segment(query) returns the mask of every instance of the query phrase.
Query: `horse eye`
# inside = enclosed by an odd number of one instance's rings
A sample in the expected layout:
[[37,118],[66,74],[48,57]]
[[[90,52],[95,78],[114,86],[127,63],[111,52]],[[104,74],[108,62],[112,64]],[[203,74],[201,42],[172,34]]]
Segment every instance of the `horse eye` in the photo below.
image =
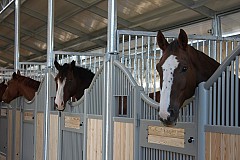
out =
[[188,68],[186,67],[188,66],[185,66],[182,68],[182,72],[186,72]]

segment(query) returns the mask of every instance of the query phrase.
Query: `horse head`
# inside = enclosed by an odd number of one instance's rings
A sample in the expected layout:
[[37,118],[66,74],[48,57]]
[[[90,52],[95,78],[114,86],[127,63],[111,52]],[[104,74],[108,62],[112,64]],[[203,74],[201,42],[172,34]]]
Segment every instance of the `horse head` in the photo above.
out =
[[76,94],[76,80],[74,77],[74,73],[73,73],[76,66],[75,65],[75,61],[73,61],[69,64],[65,63],[64,65],[61,65],[56,61],[53,63],[58,71],[58,73],[55,78],[57,89],[56,97],[55,102],[57,105],[57,109],[60,110],[64,110],[67,101]]
[[187,35],[184,30],[181,29],[178,38],[169,44],[160,30],[157,35],[157,42],[159,46],[163,51],[163,55],[160,60],[156,67],[157,70],[160,76],[160,80],[161,94],[159,110],[159,117],[163,124],[167,126],[171,126],[175,124],[178,118],[180,109],[186,99],[191,98],[194,94],[196,88],[200,82],[205,81],[212,75],[219,65],[218,63],[200,51],[196,50],[192,46],[188,45],[188,39]]
[[12,75],[11,81],[10,79],[7,83],[7,87],[3,95],[2,100],[7,103],[9,103],[14,99],[20,96],[22,96],[19,91],[18,82],[18,77],[21,76],[19,71],[16,73],[15,71]]

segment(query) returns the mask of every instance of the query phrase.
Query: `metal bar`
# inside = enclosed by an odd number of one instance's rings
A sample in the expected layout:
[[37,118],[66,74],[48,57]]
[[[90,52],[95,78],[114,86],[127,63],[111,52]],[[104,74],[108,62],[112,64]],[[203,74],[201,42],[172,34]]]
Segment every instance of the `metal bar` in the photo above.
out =
[[146,89],[147,95],[149,92],[149,78],[150,80],[149,73],[149,67],[150,69],[149,64],[150,49],[150,37],[147,37],[147,64],[146,65],[147,69],[145,70],[147,70],[146,75]]
[[129,35],[128,38],[128,68],[130,72],[131,70],[131,35]]
[[213,92],[212,85],[209,90],[209,112],[208,110],[209,114],[208,122],[209,120],[208,124],[212,125],[213,123],[213,119],[212,121],[213,116],[212,118],[213,110],[212,100],[213,94]]
[[238,109],[239,105],[239,56],[236,56],[235,65],[235,75],[236,73],[235,78],[235,126],[236,126],[240,125],[238,124],[239,114],[239,107]]
[[104,102],[103,123],[103,136],[102,147],[103,145],[102,152],[102,159],[107,160],[112,160],[113,158],[113,128],[114,128],[113,124],[113,120],[112,118],[115,113],[115,107],[112,106],[112,100],[113,102],[112,95],[112,91],[113,93],[112,86],[114,81],[112,78],[113,69],[113,65],[112,62],[118,57],[110,55],[116,53],[116,39],[117,19],[117,5],[116,0],[108,0],[108,36],[107,53],[105,57],[104,72],[104,86],[105,84],[104,91],[104,98],[105,96]]
[[229,106],[230,100],[229,102],[230,93],[230,89],[229,91],[230,85],[230,72],[229,74],[230,70],[230,68],[231,67],[227,66],[226,73],[226,126],[229,126],[230,125],[229,121],[230,123],[229,118],[229,110],[230,104]]
[[225,89],[226,84],[225,81],[225,72],[226,71],[222,72],[222,93],[221,97],[222,103],[221,101],[222,105],[221,110],[222,108],[221,112],[222,114],[221,118],[222,120],[221,125],[225,125],[225,120],[226,122],[225,117],[226,112],[225,114],[226,109],[225,100],[225,94],[226,96]]
[[20,47],[20,2],[21,4],[20,0],[15,0],[15,39],[14,54],[15,52],[14,57],[14,68],[16,73],[19,68],[19,59],[20,55],[19,51]]
[[221,99],[220,100],[221,94],[221,77],[218,78],[217,89],[217,125],[220,125],[220,119],[221,111],[220,113],[221,107],[221,103],[220,105]]
[[231,72],[230,70],[231,84],[230,82],[231,86],[231,90],[230,88],[231,93],[229,94],[231,95],[230,99],[230,103],[231,105],[230,104],[231,110],[230,108],[231,113],[230,117],[231,115],[231,123],[230,121],[232,127],[234,124],[234,63],[235,62],[231,61]]
[[134,79],[136,79],[137,75],[137,70],[136,72],[137,68],[137,45],[138,41],[137,40],[137,36],[135,36],[135,46],[134,59],[134,65],[133,63],[134,67],[134,72],[133,70],[134,74]]
[[141,81],[141,86],[143,86],[144,72],[144,54],[143,56],[144,50],[144,38],[142,35],[141,40],[141,54],[142,58],[141,56],[142,64],[142,68]]
[[220,42],[220,51],[219,56],[220,60],[219,58],[220,65],[222,62],[223,55],[222,52],[222,46],[223,44],[221,40]]
[[50,74],[50,69],[53,65],[52,66],[53,60],[53,54],[54,36],[54,0],[49,0],[48,3],[48,23],[47,32],[48,36],[47,41],[47,63],[46,82],[46,87],[45,98],[46,102],[44,116],[45,123],[44,128],[44,143],[43,158],[44,160],[48,160],[50,158],[48,157],[49,151],[49,134],[50,110],[51,105],[50,100],[50,86],[51,88],[50,80],[51,72]]

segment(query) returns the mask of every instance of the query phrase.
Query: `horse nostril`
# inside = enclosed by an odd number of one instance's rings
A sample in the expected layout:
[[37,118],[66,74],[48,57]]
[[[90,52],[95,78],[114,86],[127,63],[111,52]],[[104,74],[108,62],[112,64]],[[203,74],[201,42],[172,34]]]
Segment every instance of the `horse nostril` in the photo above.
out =
[[63,100],[61,103],[61,106],[65,105],[64,104]]
[[174,109],[170,108],[168,110],[169,114],[170,112],[170,117],[174,115]]

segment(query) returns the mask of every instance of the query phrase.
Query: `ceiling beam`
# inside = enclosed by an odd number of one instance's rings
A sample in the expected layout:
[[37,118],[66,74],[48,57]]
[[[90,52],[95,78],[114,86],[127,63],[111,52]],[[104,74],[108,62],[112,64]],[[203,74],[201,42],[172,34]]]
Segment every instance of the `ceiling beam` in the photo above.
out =
[[[21,44],[21,48],[25,49],[26,50],[30,51],[41,56],[45,54],[46,54],[46,52],[42,52],[35,49],[31,47],[27,46],[23,44]],[[1,35],[0,34],[0,39],[10,44],[14,44],[14,40],[8,38]]]
[[173,0],[173,1],[186,7],[187,7],[187,8],[199,13],[200,14],[201,14],[210,18],[214,18],[215,12],[215,11],[205,6],[204,5],[205,2],[207,2],[206,0],[198,2],[196,2],[192,0]]
[[[15,10],[15,6],[13,5],[15,5],[15,1],[13,1],[15,0],[11,1],[4,7],[6,8],[3,8],[0,12],[0,23],[4,20]],[[21,0],[21,6],[25,1],[27,0]]]
[[[57,17],[55,21],[55,26],[61,29],[76,35],[81,36],[85,36],[83,37],[89,36],[89,35],[68,25],[61,23],[65,20],[68,19],[73,16],[84,10],[84,8],[79,8],[81,9],[74,10],[73,12],[66,14],[62,17]],[[37,29],[36,30],[34,33],[34,35],[38,34],[43,31],[46,30],[47,20],[47,16],[44,16],[39,13],[29,9],[22,7],[24,8],[20,11],[28,15],[38,19],[44,22],[45,22],[45,24]],[[105,42],[103,41],[98,40],[97,43],[100,44],[105,44]],[[58,48],[64,48],[64,46],[55,46]]]
[[[34,35],[34,32],[31,31],[27,29],[25,29],[22,27],[21,26],[21,31],[19,32],[23,35],[22,37],[30,36],[37,40],[43,42],[41,43],[46,43],[46,37],[44,37],[41,35]],[[14,33],[15,28],[13,27],[15,27],[14,24],[13,24],[5,21],[1,23],[2,26],[12,29]],[[60,48],[61,45],[57,43],[56,45],[59,45]]]

